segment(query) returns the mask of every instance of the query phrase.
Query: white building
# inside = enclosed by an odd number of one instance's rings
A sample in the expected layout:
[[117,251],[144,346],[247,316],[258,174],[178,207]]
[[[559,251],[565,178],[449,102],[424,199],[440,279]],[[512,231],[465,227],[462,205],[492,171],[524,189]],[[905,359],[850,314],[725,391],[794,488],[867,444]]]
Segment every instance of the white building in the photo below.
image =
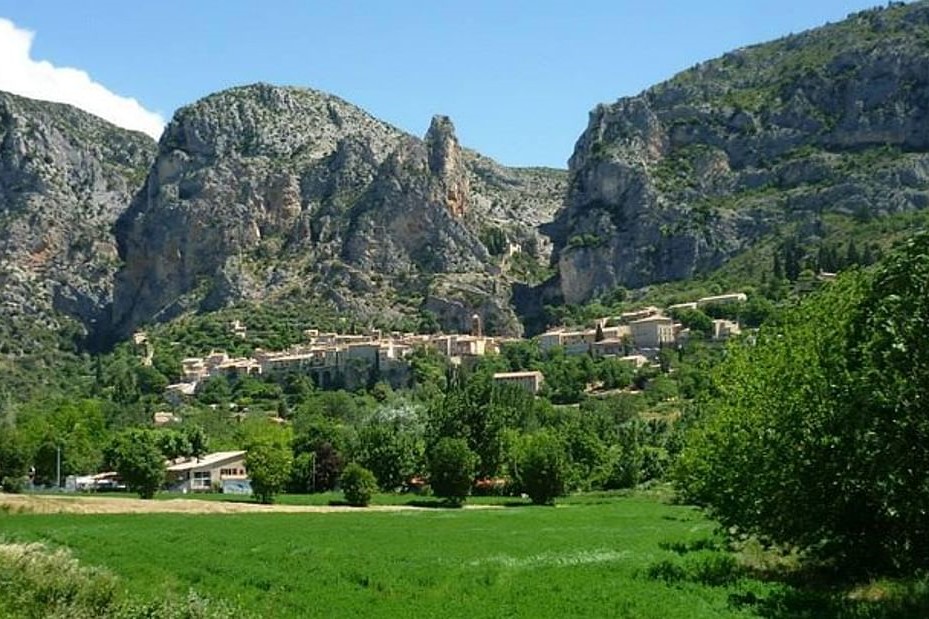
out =
[[641,319],[630,323],[631,336],[636,348],[659,348],[665,345],[673,344],[675,340],[674,325],[672,319],[668,317],[659,315]]
[[735,303],[742,303],[747,301],[747,296],[743,293],[731,293],[728,294],[706,297],[698,299],[697,304],[698,307],[702,307],[708,305],[723,305]]
[[210,491],[215,483],[220,486],[230,485],[241,486],[243,482],[247,480],[247,472],[245,466],[245,451],[229,451],[209,454],[202,456],[199,460],[193,459],[167,466],[167,483],[172,490],[183,492],[199,492]]
[[719,319],[713,321],[713,327],[711,335],[713,340],[723,340],[740,333],[740,327],[738,323],[734,321]]
[[493,376],[494,381],[498,383],[508,383],[517,385],[533,395],[537,394],[541,388],[544,378],[542,372],[538,371],[524,371],[520,372],[513,372],[495,373]]

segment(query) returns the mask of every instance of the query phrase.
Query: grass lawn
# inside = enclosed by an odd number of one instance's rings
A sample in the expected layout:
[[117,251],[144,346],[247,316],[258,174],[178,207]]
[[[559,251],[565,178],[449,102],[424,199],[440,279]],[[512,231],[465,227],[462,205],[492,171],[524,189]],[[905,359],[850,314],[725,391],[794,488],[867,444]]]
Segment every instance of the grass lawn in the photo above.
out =
[[191,589],[204,596],[226,600],[255,615],[287,617],[597,617],[674,618],[756,616],[756,603],[783,586],[747,579],[715,565],[729,556],[713,548],[713,524],[692,508],[664,504],[643,496],[578,501],[554,508],[522,506],[488,510],[430,510],[382,513],[181,515],[177,514],[113,515],[0,515],[0,535],[7,541],[43,541],[52,546],[67,546],[83,564],[105,567],[120,577],[131,593],[146,598],[184,595]]
[[[555,508],[514,504],[513,499],[483,498],[474,502],[510,505],[480,510],[432,509],[384,512],[191,514],[31,514],[0,510],[0,544],[39,541],[53,549],[65,547],[85,566],[103,568],[118,577],[117,585],[136,601],[184,600],[189,593],[234,606],[236,617],[604,617],[665,618],[734,617],[868,619],[929,616],[929,578],[876,582],[853,588],[801,582],[799,587],[757,579],[740,566],[714,534],[715,525],[694,508],[664,504],[661,492],[649,494],[590,494],[571,497]],[[0,593],[13,586],[33,612],[19,612],[0,598],[0,617],[47,616],[31,585],[21,590],[8,579],[14,566],[0,554]],[[283,503],[327,504],[339,495],[281,497]],[[407,503],[409,496],[379,495],[378,504]],[[55,579],[52,567],[36,576],[40,584]]]
[[[273,503],[283,505],[308,505],[321,506],[334,504],[338,505],[345,504],[344,495],[340,490],[310,494],[289,494],[283,493],[275,495]],[[176,492],[160,491],[154,495],[154,500],[197,500],[242,503],[257,503],[253,496],[209,492],[184,494]],[[379,492],[372,495],[371,505],[390,505],[441,506],[441,501],[436,497],[411,493],[389,493]],[[57,497],[68,496],[89,499],[99,498],[108,499],[139,499],[138,494],[131,492],[73,493],[51,492],[27,492],[23,495]],[[467,500],[467,504],[510,505],[522,504],[529,505],[530,500],[509,496],[470,496]],[[593,493],[563,498],[562,502],[590,502],[618,496],[615,492],[599,494]]]

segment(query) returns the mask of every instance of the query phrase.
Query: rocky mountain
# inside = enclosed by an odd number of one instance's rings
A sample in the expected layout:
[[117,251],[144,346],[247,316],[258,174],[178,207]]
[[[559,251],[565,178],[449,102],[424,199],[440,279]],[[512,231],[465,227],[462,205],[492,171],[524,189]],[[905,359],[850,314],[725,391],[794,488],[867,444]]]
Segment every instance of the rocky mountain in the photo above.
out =
[[57,315],[75,316],[89,332],[123,338],[138,326],[188,313],[254,303],[322,304],[359,322],[390,324],[405,318],[436,319],[447,329],[466,329],[474,312],[480,314],[488,331],[515,334],[522,330],[511,300],[537,322],[543,304],[583,303],[619,286],[630,288],[700,276],[789,236],[792,248],[821,246],[838,222],[858,223],[926,208],[929,199],[929,1],[860,12],[839,23],[732,52],[696,66],[640,94],[595,108],[569,162],[569,171],[507,168],[461,146],[449,118],[435,116],[422,138],[402,132],[337,97],[311,90],[258,84],[222,91],[177,111],[158,144],[70,108],[0,94],[0,287],[3,291],[2,329],[16,331],[18,315],[55,327]]
[[567,175],[558,170],[508,169],[460,146],[449,118],[436,116],[423,139],[410,136],[336,97],[316,91],[259,84],[222,91],[178,111],[163,134],[147,179],[115,226],[119,252],[124,264],[116,278],[112,325],[123,336],[142,323],[168,319],[191,310],[211,310],[235,303],[322,300],[359,319],[380,320],[430,310],[446,328],[464,329],[473,313],[480,313],[491,330],[517,334],[521,328],[509,304],[510,285],[548,262],[551,248],[537,230],[562,203]]
[[119,261],[112,226],[142,182],[155,153],[155,142],[141,133],[126,131],[67,105],[36,101],[0,92],[0,290],[3,294],[0,309],[0,341],[4,354],[16,355],[33,350],[42,332],[53,332],[61,326],[59,318],[64,315],[74,317],[90,331],[102,320],[108,323],[107,308],[112,299],[113,279]]
[[927,207],[929,198],[929,3],[920,2],[860,12],[841,22],[765,44],[743,48],[698,65],[638,95],[595,107],[570,160],[570,186],[566,206],[547,229],[553,240],[557,275],[540,290],[547,302],[581,303],[617,286],[630,288],[705,274],[764,239],[789,231],[812,243],[823,236],[823,219],[829,217],[858,221]]

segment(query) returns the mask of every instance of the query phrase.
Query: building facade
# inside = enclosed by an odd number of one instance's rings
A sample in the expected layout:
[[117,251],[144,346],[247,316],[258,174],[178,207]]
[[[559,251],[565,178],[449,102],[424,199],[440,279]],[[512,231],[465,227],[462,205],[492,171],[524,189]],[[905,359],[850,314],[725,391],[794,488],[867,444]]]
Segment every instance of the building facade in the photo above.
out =
[[245,464],[245,451],[230,451],[208,454],[198,459],[190,459],[183,462],[172,464],[166,467],[167,478],[166,482],[169,489],[185,493],[194,492],[207,492],[214,489],[214,485],[221,488],[228,483],[232,485],[239,485],[248,479]]
[[505,383],[514,384],[524,389],[529,393],[534,395],[538,393],[542,386],[544,379],[542,372],[536,371],[524,371],[522,372],[514,372],[494,373],[493,378],[496,383]]

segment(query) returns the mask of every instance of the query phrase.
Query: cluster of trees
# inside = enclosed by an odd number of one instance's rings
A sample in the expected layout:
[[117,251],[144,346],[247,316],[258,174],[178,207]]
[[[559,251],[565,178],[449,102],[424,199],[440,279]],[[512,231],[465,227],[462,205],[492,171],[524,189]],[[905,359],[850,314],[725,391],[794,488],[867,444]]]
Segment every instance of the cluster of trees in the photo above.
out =
[[[366,412],[347,404],[321,415],[318,408],[300,408],[293,419],[293,465],[288,489],[297,492],[332,490],[338,485],[346,465],[353,462],[371,473],[381,492],[408,489],[411,480],[426,479],[435,495],[460,504],[479,480],[507,479],[509,483],[499,491],[514,493],[525,492],[547,503],[556,495],[535,493],[529,478],[538,470],[553,472],[552,467],[536,467],[540,452],[559,466],[553,478],[559,494],[571,490],[627,487],[662,475],[675,445],[673,426],[670,422],[643,422],[638,414],[648,405],[648,396],[618,394],[602,397],[586,397],[579,407],[555,406],[544,398],[535,398],[516,386],[495,383],[491,377],[506,362],[506,358],[488,358],[471,371],[447,371],[440,390],[426,391],[411,399],[408,394],[393,394]],[[358,405],[359,397],[341,394]],[[519,351],[509,351],[518,358]],[[651,382],[660,382],[658,375]]]
[[929,314],[929,235],[922,234],[910,240],[872,270],[851,272],[783,315],[778,324],[763,328],[754,342],[734,347],[716,371],[712,395],[702,404],[700,417],[676,465],[675,478],[683,498],[707,506],[724,525],[775,543],[801,548],[809,556],[848,571],[906,571],[929,566],[929,341],[926,337]]
[[166,461],[181,458],[199,458],[209,450],[209,440],[202,428],[194,425],[185,430],[165,429],[156,430],[138,427],[129,428],[115,434],[104,450],[104,468],[118,472],[125,483],[142,498],[152,498],[163,484],[165,476]]
[[107,439],[107,420],[114,411],[103,402],[95,399],[70,400],[56,398],[27,406],[7,408],[0,417],[3,439],[0,443],[0,477],[7,478],[5,486],[9,489],[22,487],[26,471],[33,469],[33,480],[36,484],[45,485],[57,482],[58,477],[98,470],[103,462],[103,453]]
[[[395,392],[382,383],[363,393],[316,390],[305,377],[293,376],[277,384],[249,378],[229,382],[223,378],[200,394],[202,411],[192,407],[182,412],[186,420],[204,428],[219,448],[245,448],[249,454],[247,464],[258,499],[269,501],[280,491],[299,493],[329,491],[339,487],[348,464],[355,464],[368,471],[380,491],[407,490],[420,479],[428,482],[435,495],[460,504],[480,479],[481,486],[511,493],[525,492],[542,502],[550,502],[556,494],[574,490],[621,488],[662,476],[675,446],[673,423],[659,421],[643,422],[639,415],[649,406],[698,391],[704,369],[695,364],[679,363],[677,350],[663,355],[666,372],[675,364],[673,375],[653,368],[636,372],[628,364],[581,355],[567,358],[559,350],[546,356],[526,342],[509,345],[500,356],[486,358],[468,372],[447,368],[441,357],[423,354],[413,369],[424,382],[414,390]],[[556,398],[572,389],[578,406],[556,406],[546,397],[537,398],[512,385],[494,383],[494,371],[540,368],[550,373],[548,394]],[[644,395],[617,393],[595,397],[583,393],[588,381],[604,386],[637,385],[644,388]],[[538,469],[551,478],[556,491],[537,493],[530,479]],[[155,442],[165,458],[181,452],[167,431]],[[231,424],[229,414],[233,401],[246,402],[256,411],[239,414],[242,421]],[[269,414],[283,414],[290,422],[284,429],[262,421]],[[544,460],[558,464],[556,476],[551,466],[536,466]],[[503,489],[487,480],[509,480]]]
[[774,253],[773,262],[773,275],[775,280],[797,281],[804,271],[834,273],[847,269],[862,266],[869,266],[880,260],[883,251],[874,243],[866,243],[861,250],[852,238],[845,244],[829,241],[822,241],[814,253],[807,251],[797,237],[789,237],[782,242]]

